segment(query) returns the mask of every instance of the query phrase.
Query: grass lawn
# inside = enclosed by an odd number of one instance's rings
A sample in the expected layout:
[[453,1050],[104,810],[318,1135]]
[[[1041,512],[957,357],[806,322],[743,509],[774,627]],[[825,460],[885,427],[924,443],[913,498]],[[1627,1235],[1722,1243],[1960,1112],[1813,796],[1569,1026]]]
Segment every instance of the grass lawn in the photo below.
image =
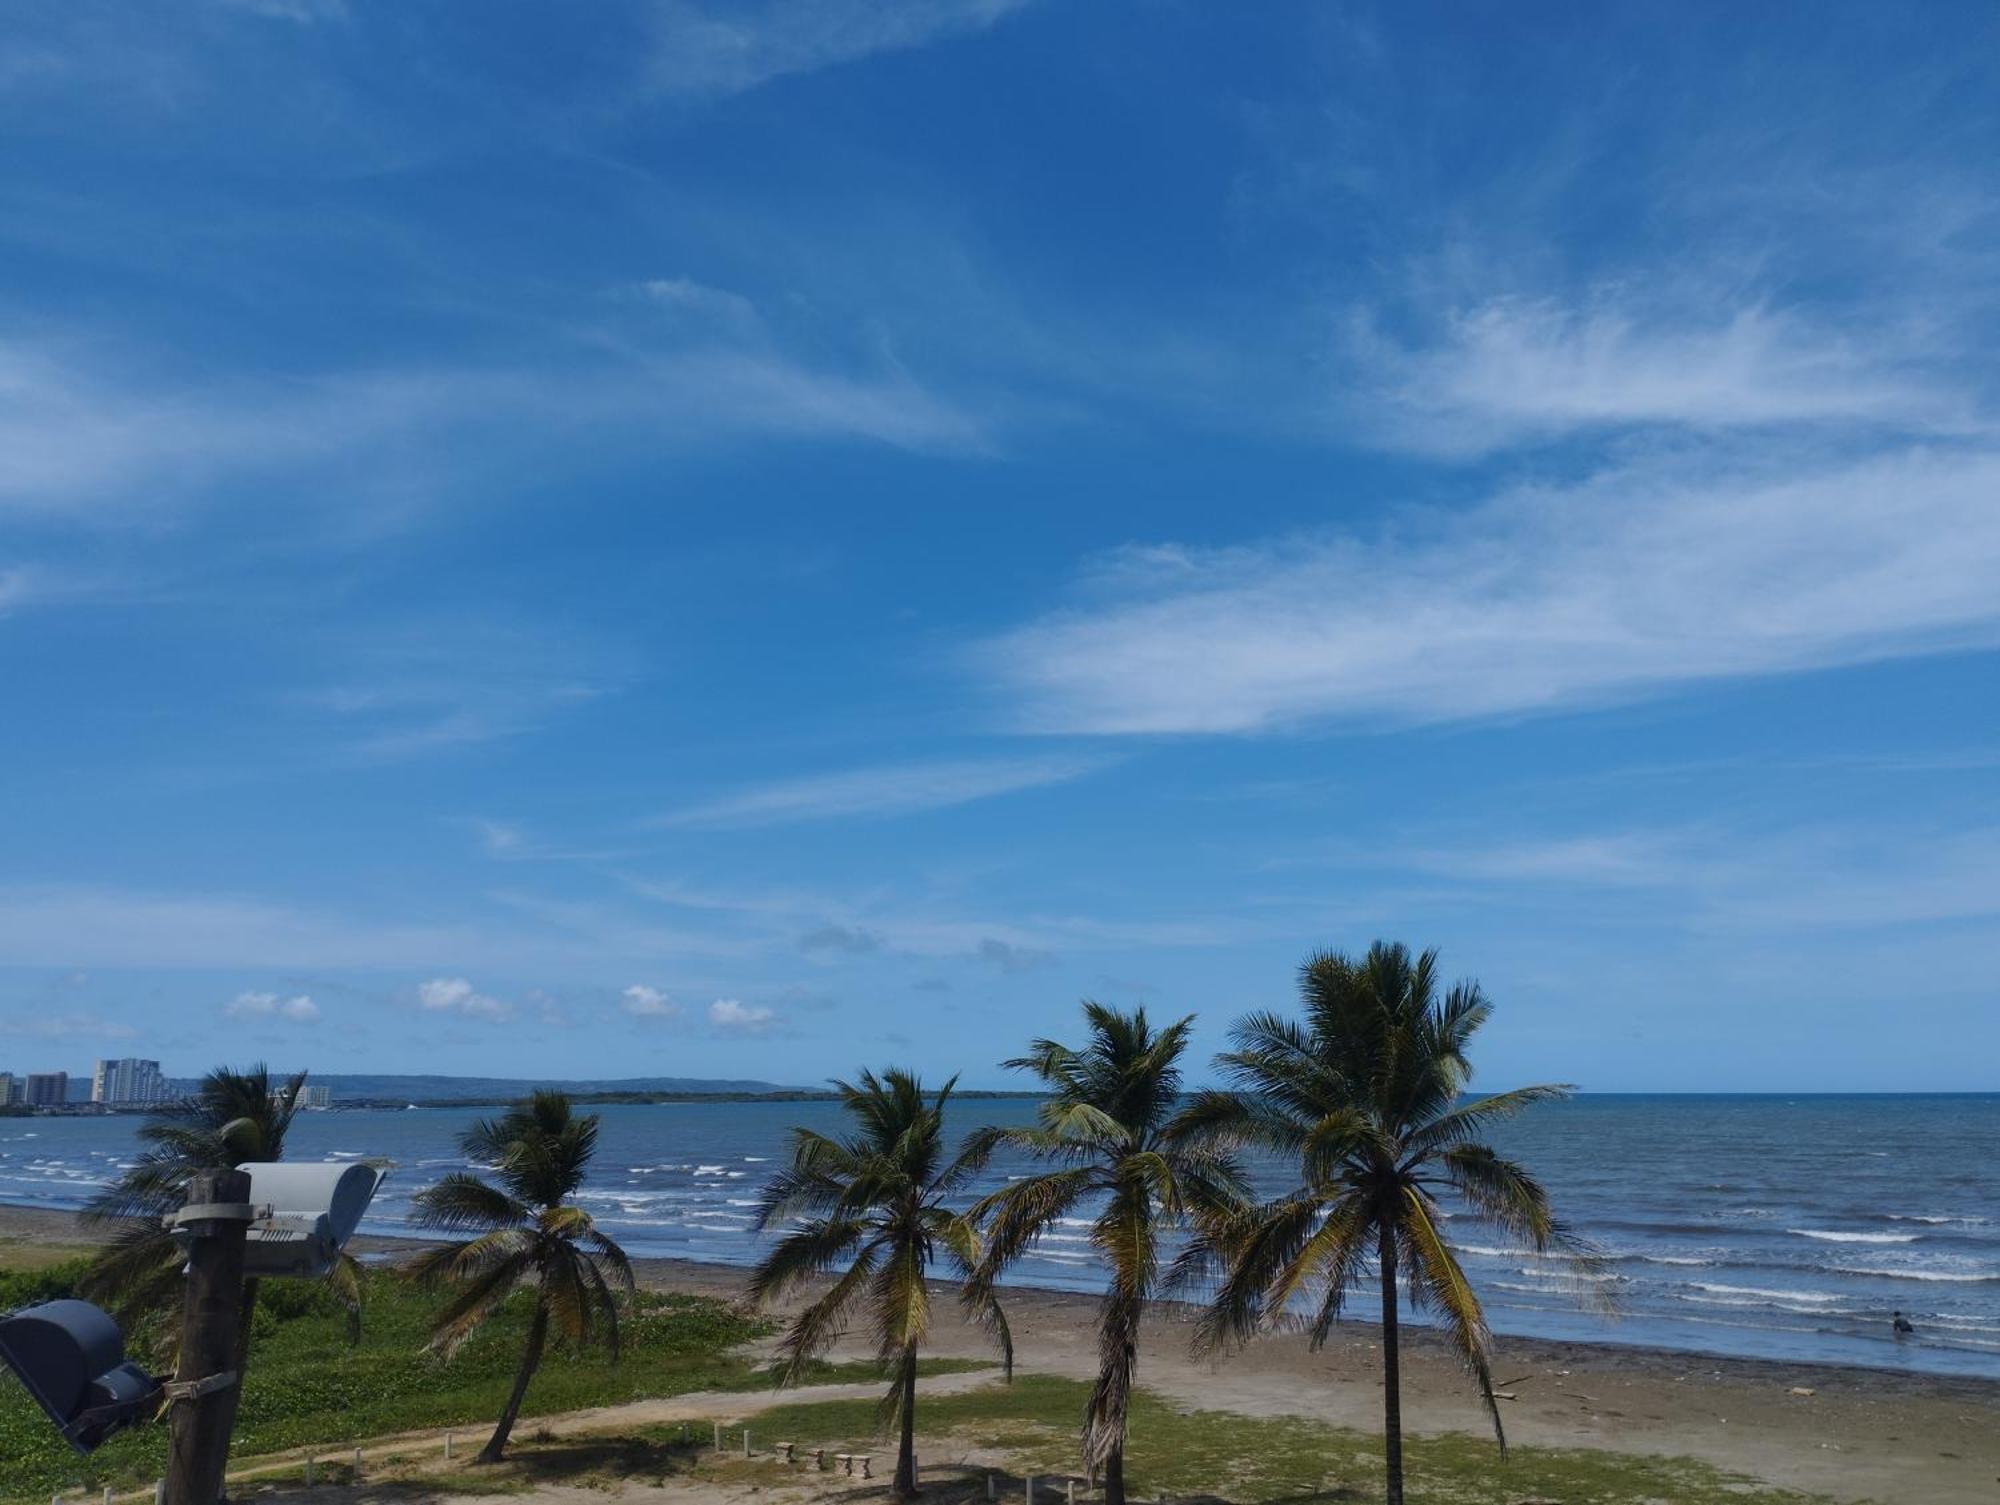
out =
[[[1133,1498],[1156,1499],[1163,1493],[1229,1502],[1370,1501],[1382,1498],[1380,1437],[1292,1418],[1252,1419],[1218,1411],[1181,1412],[1142,1390],[1135,1400],[1127,1459],[1127,1488]],[[1761,1486],[1689,1459],[1636,1457],[1591,1450],[1511,1449],[1504,1463],[1490,1439],[1449,1435],[1406,1442],[1406,1489],[1413,1505],[1512,1505],[1531,1498],[1573,1505],[1816,1505],[1820,1498]],[[1066,1476],[1077,1471],[1077,1429],[1090,1387],[1082,1382],[1025,1375],[1010,1385],[918,1400],[919,1457],[941,1464],[970,1447],[1006,1453],[1014,1472]],[[872,1405],[834,1402],[798,1404],[764,1412],[754,1422],[759,1435],[848,1450],[871,1446],[884,1473],[893,1467],[893,1447],[876,1432]]]
[[[344,1313],[317,1284],[268,1280],[262,1287],[249,1372],[231,1458],[238,1461],[307,1444],[338,1445],[414,1429],[465,1423],[473,1447],[498,1413],[513,1376],[529,1312],[526,1292],[449,1364],[422,1351],[439,1297],[414,1289],[386,1272],[368,1273],[362,1342],[348,1346]],[[573,1355],[552,1347],[528,1392],[517,1437],[533,1433],[532,1416],[702,1390],[765,1388],[769,1378],[725,1351],[759,1334],[757,1322],[718,1300],[643,1292],[623,1327],[624,1355],[614,1366],[600,1350]],[[86,1459],[72,1454],[14,1380],[0,1371],[0,1499],[46,1501],[54,1492],[143,1486],[161,1474],[166,1440],[164,1427],[152,1424],[122,1435]],[[84,1261],[75,1260],[0,1274],[0,1311],[67,1294]],[[869,1366],[827,1367],[827,1379],[872,1376]]]

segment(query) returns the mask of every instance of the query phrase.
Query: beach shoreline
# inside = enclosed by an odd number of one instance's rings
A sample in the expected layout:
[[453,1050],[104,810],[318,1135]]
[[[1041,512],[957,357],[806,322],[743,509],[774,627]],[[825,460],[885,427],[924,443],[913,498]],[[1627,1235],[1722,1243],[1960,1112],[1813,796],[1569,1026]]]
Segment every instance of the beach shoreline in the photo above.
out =
[[[1844,1365],[1713,1356],[1667,1349],[1504,1336],[1495,1337],[1495,1372],[1510,1442],[1689,1457],[1771,1483],[1850,1501],[1993,1501],[2000,1472],[2000,1381]],[[1257,1416],[1299,1416],[1366,1430],[1380,1426],[1379,1343],[1362,1305],[1317,1353],[1297,1334],[1273,1334],[1214,1359],[1191,1355],[1193,1308],[1163,1301],[1149,1315],[1140,1360],[1141,1382],[1179,1406]],[[1094,1372],[1096,1297],[1085,1293],[1016,1285],[1004,1291],[1020,1371],[1086,1378]],[[1404,1329],[1404,1424],[1412,1433],[1491,1433],[1474,1388],[1437,1333],[1415,1327]],[[102,1234],[65,1210],[0,1205],[0,1264],[12,1250],[83,1247]],[[644,1287],[742,1301],[746,1271],[740,1266],[663,1258],[634,1258],[635,1274]],[[938,1357],[993,1357],[986,1335],[951,1318],[949,1282],[939,1281],[940,1318],[928,1351]],[[419,1245],[416,1240],[364,1235],[353,1245],[360,1254],[390,1259]],[[851,1340],[835,1349],[836,1359],[867,1357],[866,1346]]]

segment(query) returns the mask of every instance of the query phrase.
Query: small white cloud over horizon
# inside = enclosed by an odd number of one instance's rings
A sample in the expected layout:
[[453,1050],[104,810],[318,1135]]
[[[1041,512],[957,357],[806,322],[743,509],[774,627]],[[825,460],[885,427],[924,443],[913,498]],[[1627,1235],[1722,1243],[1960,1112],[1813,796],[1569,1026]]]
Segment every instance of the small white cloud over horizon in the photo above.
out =
[[681,1012],[680,1006],[660,990],[644,984],[634,984],[622,990],[622,1007],[627,1014],[642,1018],[676,1018]]
[[738,1000],[725,998],[713,1001],[706,1012],[710,1025],[718,1031],[727,1034],[758,1034],[768,1032],[775,1023],[774,1011],[767,1007],[747,1005]]
[[500,1000],[478,992],[466,978],[432,978],[417,985],[417,996],[420,1007],[427,1012],[450,1013],[469,1018],[501,1020],[512,1014],[511,1006]]
[[302,994],[286,997],[271,992],[243,991],[223,1006],[224,1016],[240,1021],[261,1020],[276,1020],[293,1023],[317,1023],[321,1017],[321,1010],[310,996]]
[[663,826],[733,828],[827,819],[900,816],[948,808],[1020,791],[1071,781],[1107,766],[1104,757],[1040,756],[1019,758],[947,760],[869,767],[762,784],[667,814],[656,822]]

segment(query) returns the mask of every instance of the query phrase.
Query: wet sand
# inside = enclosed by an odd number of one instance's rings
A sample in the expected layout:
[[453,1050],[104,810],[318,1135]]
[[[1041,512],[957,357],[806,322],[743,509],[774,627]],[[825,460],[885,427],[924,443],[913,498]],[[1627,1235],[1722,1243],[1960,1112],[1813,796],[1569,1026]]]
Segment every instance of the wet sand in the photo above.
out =
[[[1840,1366],[1710,1357],[1663,1350],[1500,1337],[1495,1370],[1510,1442],[1687,1456],[1776,1484],[1847,1500],[1951,1505],[2000,1502],[2000,1382]],[[1190,1357],[1191,1311],[1164,1303],[1149,1317],[1140,1362],[1140,1382],[1181,1405],[1257,1416],[1296,1415],[1369,1431],[1380,1425],[1380,1355],[1375,1330],[1363,1321],[1345,1324],[1318,1354],[1296,1335],[1272,1335],[1214,1361]],[[1085,1295],[1016,1286],[1005,1295],[1020,1371],[1084,1378],[1095,1372],[1095,1299]],[[1404,1424],[1409,1431],[1487,1434],[1487,1421],[1461,1369],[1433,1334],[1412,1328],[1404,1345]],[[0,1265],[32,1248],[90,1243],[94,1234],[66,1212],[0,1207]],[[740,1301],[744,1272],[736,1267],[646,1258],[635,1262],[642,1284]],[[985,1336],[953,1320],[948,1288],[940,1282],[940,1324],[930,1351],[940,1356],[990,1357]],[[397,1240],[361,1239],[358,1252],[392,1253],[410,1246]],[[836,1350],[836,1357],[866,1357],[856,1343]]]

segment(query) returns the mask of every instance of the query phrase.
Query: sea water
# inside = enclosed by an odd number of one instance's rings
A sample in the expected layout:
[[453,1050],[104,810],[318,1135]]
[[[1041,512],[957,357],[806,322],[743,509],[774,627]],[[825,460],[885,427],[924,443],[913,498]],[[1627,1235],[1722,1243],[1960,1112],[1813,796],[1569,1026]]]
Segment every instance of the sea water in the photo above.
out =
[[[2000,1096],[1588,1096],[1539,1108],[1501,1129],[1495,1141],[1543,1180],[1559,1213],[1609,1257],[1599,1284],[1618,1305],[1614,1321],[1581,1310],[1574,1285],[1460,1210],[1446,1226],[1497,1330],[1524,1335],[2000,1377]],[[581,1202],[631,1253],[742,1265],[759,1257],[754,1212],[766,1178],[783,1162],[792,1125],[840,1133],[842,1116],[831,1102],[713,1103],[602,1107],[600,1148]],[[363,1227],[379,1234],[408,1234],[411,1197],[446,1172],[468,1168],[456,1139],[480,1109],[302,1113],[291,1130],[289,1157],[331,1161],[384,1155],[397,1163]],[[0,1202],[76,1209],[134,1157],[137,1117],[0,1119]],[[1087,1291],[1101,1282],[1083,1208],[1018,1265],[1015,1282]],[[1032,1100],[967,1100],[952,1111],[952,1130],[1032,1120]],[[997,1156],[971,1194],[979,1195],[1033,1170],[1020,1156]],[[1255,1160],[1251,1170],[1262,1195],[1285,1189],[1283,1166]],[[1376,1295],[1364,1288],[1349,1299],[1354,1318],[1372,1317]],[[1915,1324],[1915,1335],[1898,1340],[1890,1324],[1899,1309]]]

